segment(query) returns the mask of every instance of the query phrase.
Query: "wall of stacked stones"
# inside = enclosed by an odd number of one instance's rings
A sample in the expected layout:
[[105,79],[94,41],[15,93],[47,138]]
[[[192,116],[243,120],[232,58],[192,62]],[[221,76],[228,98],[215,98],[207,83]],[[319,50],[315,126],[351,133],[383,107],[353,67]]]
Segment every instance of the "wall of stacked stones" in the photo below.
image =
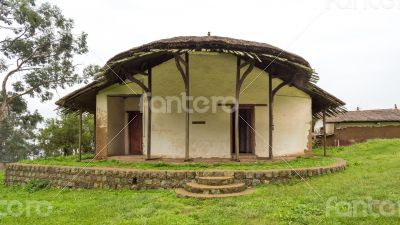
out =
[[327,174],[339,171],[344,170],[346,166],[345,160],[338,159],[335,164],[329,166],[297,169],[292,170],[288,169],[274,170],[182,170],[140,170],[128,169],[106,168],[54,166],[23,164],[16,163],[7,165],[4,180],[5,185],[23,185],[33,180],[44,180],[49,182],[50,186],[60,188],[66,187],[75,188],[107,188],[116,189],[120,188],[137,189],[177,188],[183,187],[186,182],[193,181],[202,176],[233,176],[236,182],[244,182],[248,185],[256,185],[264,183],[277,182],[283,182],[293,178],[297,179]]

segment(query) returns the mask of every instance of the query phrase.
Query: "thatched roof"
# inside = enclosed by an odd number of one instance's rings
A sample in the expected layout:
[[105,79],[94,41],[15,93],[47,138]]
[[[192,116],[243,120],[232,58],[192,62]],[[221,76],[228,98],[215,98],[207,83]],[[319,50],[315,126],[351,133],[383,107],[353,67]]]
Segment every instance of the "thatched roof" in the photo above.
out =
[[345,113],[341,114],[338,115],[334,117],[330,117],[325,120],[329,123],[344,122],[400,122],[400,110],[398,109],[378,109],[374,110],[365,110],[349,111]]
[[68,111],[77,111],[81,109],[87,112],[94,113],[96,110],[96,96],[98,91],[107,87],[114,83],[108,81],[104,78],[98,78],[98,79],[90,83],[85,86],[74,91],[70,93],[56,101],[56,105],[60,106],[63,110]]
[[[103,74],[109,79],[125,79],[127,75],[133,75],[138,72],[148,69],[173,58],[175,54],[181,54],[187,52],[199,51],[212,52],[218,52],[235,55],[247,60],[255,60],[255,66],[272,74],[280,79],[292,82],[296,86],[304,86],[308,82],[316,82],[318,78],[306,60],[299,56],[268,44],[248,41],[224,37],[212,36],[203,36],[199,37],[191,36],[177,37],[155,41],[123,52],[111,58],[103,68]],[[117,73],[119,77],[115,77]]]
[[310,67],[309,63],[304,59],[296,54],[285,51],[277,47],[264,43],[217,36],[180,36],[171,38],[158,40],[123,52],[115,56],[108,61],[109,63],[129,57],[139,52],[147,52],[153,49],[193,49],[199,51],[203,49],[218,50],[226,50],[256,53],[257,54],[269,54],[290,60],[290,61],[301,64],[305,66]]
[[328,109],[328,116],[342,111],[343,102],[319,88],[314,84],[318,79],[310,65],[306,60],[299,56],[268,44],[224,37],[212,36],[204,36],[200,37],[192,36],[186,36],[159,40],[123,52],[110,59],[103,68],[101,74],[97,80],[90,84],[64,97],[55,103],[61,106],[73,110],[80,108],[93,113],[95,109],[95,95],[99,90],[115,83],[120,83],[129,76],[134,75],[149,68],[153,67],[173,58],[175,54],[179,54],[196,51],[218,52],[235,55],[246,60],[254,60],[255,66],[282,80],[290,82],[294,86],[310,94],[313,98],[313,112],[316,114],[324,109]]
[[314,84],[310,83],[306,88],[299,88],[304,91],[310,95],[312,99],[312,111],[314,116],[318,118],[322,118],[322,111],[325,111],[328,116],[333,116],[346,112],[346,109],[344,108],[345,102],[344,102],[321,88]]

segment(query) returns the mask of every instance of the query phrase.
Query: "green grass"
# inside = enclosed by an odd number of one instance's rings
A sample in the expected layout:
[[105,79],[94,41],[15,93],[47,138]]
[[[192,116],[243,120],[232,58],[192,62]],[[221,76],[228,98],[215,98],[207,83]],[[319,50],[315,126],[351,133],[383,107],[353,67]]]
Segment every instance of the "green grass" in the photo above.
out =
[[82,158],[85,160],[78,162],[76,156],[58,157],[52,157],[43,159],[29,160],[24,160],[20,163],[32,164],[51,165],[97,167],[112,167],[138,169],[157,169],[180,170],[192,170],[223,169],[231,169],[254,170],[270,169],[289,168],[299,168],[321,166],[329,165],[334,163],[336,159],[330,158],[326,158],[318,156],[308,157],[301,157],[289,162],[281,161],[270,163],[272,162],[242,163],[233,162],[221,163],[183,163],[155,162],[124,162],[116,160],[89,160],[94,157],[91,155],[86,155]]
[[[220,225],[243,224],[351,224],[400,224],[400,213],[397,206],[396,216],[387,216],[367,214],[364,216],[359,214],[355,217],[343,217],[329,207],[331,214],[326,214],[326,210],[329,199],[336,198],[335,202],[373,199],[382,202],[375,202],[373,209],[375,213],[384,200],[398,201],[400,196],[400,140],[392,140],[382,141],[378,140],[343,148],[329,149],[330,158],[337,157],[344,158],[349,163],[346,171],[311,178],[306,181],[294,181],[288,184],[271,184],[258,186],[252,195],[235,198],[204,200],[176,198],[173,190],[149,190],[141,191],[119,190],[87,190],[67,189],[62,191],[58,189],[41,189],[33,192],[21,187],[5,187],[0,184],[0,212],[5,213],[7,205],[3,203],[17,200],[23,203],[33,200],[38,201],[48,201],[54,206],[50,217],[40,217],[34,214],[30,216],[24,214],[18,217],[6,215],[2,218],[0,224],[138,224],[216,224]],[[345,204],[341,203],[339,209],[346,209]],[[315,154],[320,155],[322,150],[317,150]]]

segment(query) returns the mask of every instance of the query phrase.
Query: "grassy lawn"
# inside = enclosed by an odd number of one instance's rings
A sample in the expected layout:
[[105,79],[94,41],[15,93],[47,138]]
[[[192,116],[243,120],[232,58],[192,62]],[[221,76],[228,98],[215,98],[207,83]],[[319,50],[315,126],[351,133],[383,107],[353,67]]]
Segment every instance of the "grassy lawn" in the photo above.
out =
[[[305,182],[294,181],[288,184],[271,184],[258,186],[254,194],[235,198],[207,200],[187,199],[176,198],[173,190],[151,190],[141,191],[119,190],[72,190],[44,189],[33,192],[29,192],[26,188],[18,187],[7,188],[0,185],[0,210],[2,217],[0,224],[174,224],[312,224],[400,224],[400,211],[397,204],[394,215],[386,216],[379,214],[375,214],[381,206],[387,213],[390,209],[384,201],[398,202],[400,194],[400,140],[390,140],[386,141],[373,141],[345,148],[329,149],[330,158],[337,157],[344,158],[348,163],[348,168],[343,172],[316,177],[309,179]],[[16,217],[4,214],[7,210],[7,204],[16,199],[26,206],[26,201],[47,201],[54,206],[49,217],[40,217],[35,214],[29,215],[25,213]],[[371,210],[364,214],[359,206],[354,216],[343,216],[348,206],[343,202],[364,201],[369,199],[375,200]],[[315,154],[321,154],[321,150],[317,150]],[[337,202],[341,202],[337,207],[333,207]]]
[[244,163],[231,162],[223,163],[189,163],[181,164],[177,163],[157,162],[124,162],[116,160],[102,160],[98,161],[96,160],[92,161],[93,155],[85,155],[80,163],[76,156],[58,157],[53,157],[44,159],[28,160],[20,161],[23,163],[31,164],[52,165],[74,166],[93,167],[112,167],[138,169],[157,169],[180,170],[195,170],[218,169],[231,169],[254,170],[268,169],[289,168],[300,168],[307,167],[324,166],[332,164],[335,162],[335,158],[327,158],[318,156],[308,157],[298,157],[297,159],[293,160],[288,163],[284,161],[270,162]]

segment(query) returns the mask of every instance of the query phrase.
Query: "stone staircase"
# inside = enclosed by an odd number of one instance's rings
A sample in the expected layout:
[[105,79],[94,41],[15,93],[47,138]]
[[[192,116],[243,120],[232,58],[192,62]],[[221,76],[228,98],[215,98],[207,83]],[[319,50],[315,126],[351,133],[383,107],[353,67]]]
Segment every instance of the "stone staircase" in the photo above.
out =
[[205,177],[199,177],[196,182],[187,182],[184,188],[180,188],[176,189],[176,193],[178,197],[191,197],[204,199],[213,198],[217,198],[232,197],[244,195],[252,193],[254,189],[249,189],[245,183],[234,183],[234,177],[230,176],[209,176]]

